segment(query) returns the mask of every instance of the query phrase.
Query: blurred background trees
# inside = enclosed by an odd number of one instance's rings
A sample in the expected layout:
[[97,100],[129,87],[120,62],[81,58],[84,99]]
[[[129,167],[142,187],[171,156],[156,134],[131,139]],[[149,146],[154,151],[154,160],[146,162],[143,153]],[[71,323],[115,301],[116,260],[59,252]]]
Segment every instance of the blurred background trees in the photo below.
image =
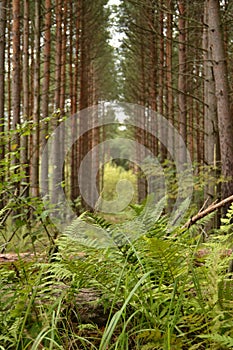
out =
[[[62,177],[67,195],[74,202],[80,195],[78,173],[80,164],[87,153],[106,138],[107,128],[93,128],[75,142],[67,157],[62,171],[56,166],[63,155],[65,142],[64,130],[60,129],[52,165],[46,154],[44,165],[39,174],[40,157],[48,138],[63,120],[71,116],[72,122],[72,138],[87,127],[84,123],[93,123],[105,113],[104,101],[123,101],[137,104],[145,107],[145,114],[140,116],[142,127],[127,131],[132,137],[152,151],[162,163],[171,158],[163,144],[144,129],[145,124],[152,133],[157,127],[152,111],[162,114],[180,133],[187,146],[198,173],[206,179],[200,202],[207,198],[213,200],[220,195],[220,183],[223,198],[232,194],[233,152],[232,81],[232,30],[233,6],[230,1],[205,0],[196,2],[176,0],[148,1],[121,1],[119,6],[108,6],[108,0],[72,0],[16,1],[0,1],[0,84],[1,182],[4,204],[4,189],[13,181],[14,191],[35,197],[48,193],[52,183],[54,189],[50,199],[57,198],[56,190],[60,185],[57,181]],[[99,191],[103,182],[103,171],[96,171],[104,161],[96,153],[92,160],[90,171],[83,170],[82,177],[97,175],[96,183]],[[84,119],[79,122],[74,116],[78,111],[94,105],[99,106],[98,113],[93,115],[93,122]],[[116,11],[114,23],[123,37],[121,44],[118,48],[111,46],[112,11]],[[146,196],[147,185],[138,168],[137,188],[139,202]],[[113,126],[112,137],[118,134]],[[181,159],[185,163],[185,154],[180,154]],[[50,171],[54,174],[51,180]],[[88,207],[83,200],[82,205]],[[168,138],[172,135],[163,135]]]

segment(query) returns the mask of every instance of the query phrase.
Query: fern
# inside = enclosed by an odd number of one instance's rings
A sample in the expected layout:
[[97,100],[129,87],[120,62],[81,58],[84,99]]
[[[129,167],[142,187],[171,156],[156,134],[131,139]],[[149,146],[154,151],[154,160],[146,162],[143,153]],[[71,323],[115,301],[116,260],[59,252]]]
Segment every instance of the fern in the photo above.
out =
[[212,212],[196,222],[193,226],[192,224],[188,230],[191,236],[192,237],[196,237],[201,233],[205,241],[207,237],[207,232],[206,234],[205,228],[211,221],[214,217],[215,216],[215,212]]
[[140,210],[136,210],[137,215],[131,220],[124,223],[114,225],[108,222],[103,218],[95,214],[86,213],[73,221],[70,226],[67,227],[65,233],[84,246],[88,246],[94,248],[100,248],[113,247],[118,248],[133,242],[137,240],[153,227],[156,222],[158,221],[165,204],[165,198],[163,198],[154,206],[154,196],[148,196],[147,200]]
[[113,226],[113,224],[109,222],[105,219],[103,217],[99,216],[96,214],[88,212],[86,212],[86,214],[82,217],[84,218],[86,217],[87,219],[91,219],[91,223],[94,224],[95,224],[104,229],[107,229]]
[[8,330],[8,334],[16,340],[17,340],[20,329],[22,323],[23,317],[17,317],[14,321],[10,328]]
[[221,219],[221,224],[222,222],[221,229],[222,233],[226,233],[225,234],[230,232],[231,230],[232,232],[233,224],[233,203],[232,203],[226,215],[226,217],[222,218]]
[[[92,347],[88,336],[96,330],[99,339],[104,331],[102,345],[111,349],[115,348],[124,349],[128,347],[144,349],[181,348],[187,349],[233,347],[233,340],[231,330],[233,326],[231,315],[233,309],[231,299],[231,281],[228,289],[226,272],[231,255],[232,234],[230,233],[233,210],[233,204],[220,228],[203,243],[195,234],[190,235],[191,230],[184,232],[181,227],[168,228],[168,217],[159,217],[164,200],[153,207],[153,198],[149,198],[149,202],[135,208],[135,215],[132,220],[119,224],[112,224],[97,214],[85,213],[67,227],[65,234],[57,239],[58,250],[53,263],[41,262],[26,264],[22,261],[17,265],[17,272],[11,267],[1,266],[0,289],[1,308],[0,313],[0,344],[6,348],[17,348],[17,337],[19,333],[23,346],[33,346],[33,339],[37,339],[34,343],[34,349],[39,344],[40,334],[44,343],[40,346],[49,347],[53,343],[65,348],[70,347],[80,337]],[[72,323],[71,310],[76,316],[80,307],[78,298],[81,289],[94,291],[98,296],[97,302],[110,313],[107,327],[100,329],[94,326]],[[155,330],[159,332],[158,338],[146,337],[147,330]],[[206,255],[201,256],[201,264],[196,264],[198,252],[202,250],[208,251]],[[209,218],[205,218],[200,224],[194,225],[195,232],[203,227]],[[141,332],[145,337],[136,336]]]
[[201,335],[200,338],[205,339],[207,339],[215,343],[217,343],[229,349],[232,349],[233,347],[233,338],[229,336],[221,335],[216,333],[216,334]]

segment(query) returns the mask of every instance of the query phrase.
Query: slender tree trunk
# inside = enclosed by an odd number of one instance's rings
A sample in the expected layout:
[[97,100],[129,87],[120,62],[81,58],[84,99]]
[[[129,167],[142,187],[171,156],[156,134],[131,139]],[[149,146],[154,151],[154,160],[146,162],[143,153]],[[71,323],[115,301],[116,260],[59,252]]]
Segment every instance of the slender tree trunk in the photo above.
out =
[[[29,72],[30,76],[29,81],[30,98],[29,105],[29,111],[30,121],[33,122],[34,101],[34,72],[35,72],[34,68],[35,62],[34,47],[35,43],[34,36],[34,30],[30,39],[30,59]],[[28,149],[30,163],[29,170],[30,178],[30,182],[31,184],[32,172],[32,168],[31,164],[33,151],[33,133],[31,132],[29,136],[29,151]],[[31,185],[30,187],[30,192],[31,190]],[[34,7],[33,8],[35,11]]]
[[[15,132],[12,142],[12,148],[16,155],[14,155],[12,161],[15,167],[19,166],[19,160],[16,153],[19,149],[20,145],[20,137],[17,131],[17,127],[20,123],[20,98],[21,94],[20,87],[20,0],[13,0],[12,3],[13,18],[12,27],[12,116],[13,114],[12,121],[12,128]],[[18,178],[16,181],[16,188],[19,192],[19,186],[20,184]],[[15,173],[19,174],[19,168],[15,168]]]
[[201,111],[199,102],[195,101],[194,102],[194,106],[196,117],[195,119],[197,124],[196,138],[197,140],[197,161],[200,166],[202,164],[203,156],[203,139],[202,134],[203,136],[202,129],[202,122]]
[[40,105],[40,0],[35,0],[34,4],[35,8],[34,35],[34,63],[33,86],[34,97],[33,110],[33,114],[34,132],[32,138],[32,146],[31,169],[31,192],[33,197],[39,197],[39,157],[40,139],[39,135]]
[[[194,122],[196,116],[195,105],[194,101],[192,97],[188,97],[187,99],[187,103],[189,107],[189,111],[188,114],[189,114],[187,131],[189,152],[190,152],[191,158],[194,161],[197,156],[195,152],[194,146],[196,138],[195,133],[196,132]],[[190,85],[193,86],[193,84]]]
[[[60,115],[61,121],[63,117],[64,119],[65,114],[65,110],[66,88],[66,67],[67,45],[67,12],[68,8],[67,4],[67,0],[65,0],[64,2],[63,0],[62,22],[63,22],[62,29],[62,33],[61,54],[61,78],[60,99]],[[64,158],[65,138],[65,134],[64,123],[61,123],[60,128],[60,158]],[[65,179],[66,174],[65,163],[62,170],[61,168],[62,174],[62,181],[66,180]]]
[[[178,26],[179,28],[179,70],[178,83],[178,87],[179,93],[178,91],[179,120],[179,130],[185,144],[187,143],[187,112],[186,89],[186,22],[184,17],[186,11],[185,6],[185,0],[179,0],[178,4],[179,14]],[[186,162],[186,150],[180,148],[180,159],[183,164],[187,163]]]
[[[73,61],[75,64],[73,75],[73,84],[71,88],[72,100],[71,108],[72,118],[72,136],[75,141],[77,133],[79,127],[77,124],[77,120],[76,115],[78,108],[78,102],[79,100],[78,91],[80,80],[80,62],[79,58],[80,52],[80,44],[81,12],[81,0],[78,0],[75,4],[75,10],[76,18],[74,15],[75,21],[75,26],[74,30],[76,34],[75,42],[74,47],[75,45],[75,55],[70,64],[70,72],[72,69]],[[73,201],[78,198],[79,194],[78,176],[79,154],[79,148],[81,144],[80,140],[77,140],[73,145],[71,155],[71,200]]]
[[[174,105],[173,100],[172,79],[172,52],[173,44],[172,39],[173,41],[172,34],[172,23],[173,17],[172,12],[173,8],[172,4],[172,0],[167,0],[167,7],[170,12],[167,13],[167,19],[166,24],[167,22],[166,41],[166,116],[169,122],[173,125],[174,123]],[[169,128],[168,140],[170,143],[170,147],[174,147],[173,133]]]
[[212,53],[213,65],[213,70],[215,82],[215,92],[217,100],[217,108],[218,120],[219,134],[221,157],[222,175],[224,176],[225,180],[222,185],[222,199],[232,195],[233,191],[233,118],[230,109],[228,78],[226,55],[221,27],[220,5],[218,0],[207,0],[207,1],[209,32],[209,39],[210,37],[209,47]]
[[157,37],[155,31],[154,31],[156,19],[155,16],[155,1],[152,2],[152,7],[149,11],[149,24],[150,32],[149,36],[150,56],[150,67],[151,77],[149,80],[149,105],[152,111],[150,118],[150,127],[152,135],[151,134],[150,139],[151,139],[150,146],[151,151],[157,156],[158,154],[158,138],[152,136],[156,134],[156,122],[155,113],[157,110],[157,80],[158,76],[157,71],[158,60],[157,55]]
[[[139,38],[141,39],[140,46],[140,98],[139,105],[145,107],[145,103],[146,97],[145,98],[146,91],[145,87],[146,82],[145,77],[145,49],[144,45],[143,38]],[[137,146],[141,144],[141,145],[145,146],[145,128],[146,120],[145,111],[144,109],[140,109],[137,113],[138,123],[137,123],[139,127],[136,131],[137,133],[136,138],[137,136]],[[141,169],[139,167],[138,172],[137,180],[138,194],[138,200],[140,204],[145,198],[146,196],[146,181],[143,173]],[[140,163],[144,161],[145,155],[143,151],[140,147],[137,147],[137,157]]]
[[[164,95],[165,91],[164,80],[164,65],[165,53],[164,46],[165,42],[164,37],[164,14],[162,10],[160,10],[159,19],[159,70],[158,85],[159,83],[158,94],[158,110],[159,114],[163,116],[164,114]],[[166,148],[160,141],[159,144],[159,154],[161,158],[161,159],[162,164],[165,160],[166,156]],[[163,125],[158,125],[159,134],[161,134],[161,139],[164,139],[166,131]],[[160,2],[162,6],[163,5],[164,0]]]
[[[55,108],[54,119],[55,117],[54,124],[54,129],[58,128],[60,116],[60,105],[61,83],[61,61],[62,39],[62,0],[56,0],[55,6],[56,18],[56,37],[55,60],[55,85],[54,104]],[[58,197],[60,182],[59,184],[60,174],[61,170],[62,172],[60,161],[60,133],[58,129],[56,131],[56,140],[54,145],[53,154],[53,177],[52,181],[53,181],[52,199],[52,203],[56,203],[59,199]]]
[[[49,117],[49,101],[50,79],[50,71],[51,49],[51,9],[52,11],[51,4],[51,0],[45,0],[45,11],[44,34],[44,59],[42,91],[41,107],[42,109],[42,118],[45,119]],[[43,166],[41,170],[41,189],[42,195],[49,194],[49,188],[48,171],[49,167],[48,158],[48,148],[44,149],[46,144],[49,130],[47,121],[43,121],[41,133],[42,145],[42,150],[44,159]]]
[[[87,5],[84,0],[81,0],[81,39],[80,44],[81,48],[80,57],[80,88],[79,109],[80,111],[88,107],[89,95],[88,97],[89,91],[88,84],[90,63],[90,59],[88,51],[88,44],[87,39],[88,39],[87,16]],[[79,186],[81,186],[82,194],[82,206],[87,209],[90,209],[88,205],[84,200],[84,196],[89,196],[91,183],[91,175],[90,177],[91,169],[91,164],[89,163],[86,167],[82,167],[82,171],[80,171]],[[88,138],[90,134],[89,133],[84,136],[83,134],[80,138],[79,147],[79,159],[78,164],[80,168],[81,163],[88,151]],[[88,113],[88,118],[81,118],[80,123],[80,132],[82,135],[84,130],[87,130],[88,124],[90,121],[90,116]]]
[[[5,43],[6,21],[6,1],[4,0],[0,2],[0,137],[2,136],[5,130]],[[5,141],[3,144],[1,141],[0,163],[4,160],[5,156]],[[2,182],[4,181],[4,177],[3,172],[4,168],[3,164],[0,164],[0,181]]]
[[[29,61],[29,0],[24,0],[24,8],[23,31],[23,75],[22,79],[23,83],[23,122],[28,122],[29,118]],[[24,186],[29,184],[29,161],[28,150],[29,152],[28,145],[29,139],[28,135],[24,135],[21,139],[21,148],[22,146],[21,155],[21,163],[24,167],[25,177],[23,180]],[[29,186],[25,192],[25,196],[29,196]]]
[[[6,0],[0,1],[0,139],[3,140],[2,136],[5,130],[5,42],[6,20],[6,1],[4,1]],[[3,161],[5,157],[5,141],[1,141],[0,145],[1,149],[0,156],[0,182],[3,183],[5,179],[5,172],[6,168]],[[0,210],[4,205],[4,198],[1,198],[2,196],[0,198]]]
[[216,192],[216,187],[214,179],[216,176],[216,165],[218,168],[220,161],[219,136],[218,131],[217,101],[215,93],[215,83],[213,71],[213,64],[212,53],[210,49],[209,42],[209,30],[207,26],[209,13],[208,12],[207,2],[204,8],[204,18],[203,41],[203,47],[204,53],[203,57],[204,61],[204,128],[205,132],[204,153],[204,164],[209,167],[214,168],[210,172],[211,181],[208,181],[205,188],[205,199],[209,198],[211,201],[215,199],[218,194]]
[[[7,121],[7,127],[8,133],[11,129],[11,125],[12,109],[12,79],[11,75],[12,69],[12,52],[11,39],[12,41],[11,35],[12,29],[12,25],[10,17],[8,12],[7,19],[7,32],[6,39],[8,44],[7,45],[7,116],[8,114]],[[11,143],[11,139],[9,136],[8,140],[7,149],[8,152],[7,157],[7,167],[8,165],[7,173],[7,177],[11,176],[10,175],[10,155]]]
[[[79,58],[79,23],[80,19],[78,14],[80,12],[75,10],[76,18],[73,9],[73,2],[74,1],[70,0],[69,6],[70,12],[69,32],[70,34],[69,38],[70,42],[69,59],[69,69],[70,85],[71,107],[71,135],[72,139],[71,158],[70,165],[71,163],[70,180],[70,197],[73,202],[78,196],[78,161],[77,146],[78,142],[75,142],[77,134],[77,120],[76,116],[77,110],[77,84],[78,80]],[[74,45],[73,39],[74,33],[75,32],[75,43]],[[73,47],[75,46],[75,55],[73,55]],[[73,64],[75,61],[75,68],[73,68]],[[75,4],[77,7],[78,5],[76,2]],[[73,24],[76,23],[76,26]]]
[[61,54],[61,80],[60,97],[60,101],[61,117],[65,116],[64,115],[65,104],[66,92],[66,64],[67,44],[67,11],[68,9],[67,4],[67,0],[65,0],[64,2],[63,0],[62,23],[63,23],[62,27],[62,31]]
[[[100,159],[99,155],[98,146],[100,139],[100,128],[94,126],[98,123],[99,109],[96,107],[94,111],[92,112],[94,113],[93,117],[92,138],[92,181],[91,179],[92,185],[91,189],[92,191],[91,195],[92,203],[92,209],[93,207],[94,209],[98,199],[98,195],[100,188],[100,178],[99,171]],[[95,79],[93,79],[93,106],[97,106],[98,100],[97,99],[97,93],[96,88]],[[94,190],[96,186],[97,194]],[[93,71],[93,78],[94,78],[95,73]]]

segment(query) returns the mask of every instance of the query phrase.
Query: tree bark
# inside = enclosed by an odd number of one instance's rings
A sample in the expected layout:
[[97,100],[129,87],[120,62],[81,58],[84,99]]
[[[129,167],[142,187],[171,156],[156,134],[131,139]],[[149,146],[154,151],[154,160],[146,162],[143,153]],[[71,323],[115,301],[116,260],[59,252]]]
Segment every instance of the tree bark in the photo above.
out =
[[[13,18],[12,25],[12,128],[15,132],[12,141],[12,149],[14,153],[12,160],[13,165],[16,166],[14,172],[19,174],[19,168],[16,167],[19,166],[19,160],[17,155],[20,145],[20,138],[18,130],[17,132],[17,127],[20,123],[20,100],[21,94],[20,87],[21,89],[20,78],[20,0],[13,0],[12,3]],[[16,188],[19,193],[20,184],[19,178],[16,181]]]
[[207,170],[210,175],[210,181],[207,182],[205,188],[205,198],[211,200],[215,199],[218,195],[217,191],[216,182],[218,174],[217,169],[220,165],[220,154],[219,141],[218,126],[217,105],[217,101],[215,93],[215,83],[213,71],[213,64],[212,53],[210,49],[210,43],[208,23],[208,19],[209,15],[208,10],[207,3],[205,3],[204,12],[203,42],[203,46],[204,74],[204,131],[205,129],[204,138],[204,165],[208,167]]
[[[139,126],[136,131],[137,143],[136,147],[137,157],[141,164],[145,157],[144,151],[140,148],[140,144],[145,146],[145,129],[146,117],[144,109],[137,111],[138,125]],[[146,107],[146,81],[145,74],[146,76],[145,68],[146,70],[145,59],[145,48],[144,44],[143,37],[140,37],[140,74],[140,96],[139,105]],[[142,169],[138,168],[137,184],[138,190],[138,202],[141,203],[145,199],[146,195],[146,181]]]
[[[81,22],[80,20],[81,27],[80,54],[80,85],[79,108],[80,112],[88,107],[89,97],[89,77],[90,61],[88,41],[88,33],[90,36],[90,29],[87,25],[89,21],[88,10],[88,5],[84,0],[80,0],[81,10]],[[79,139],[79,155],[78,166],[80,167],[81,163],[88,152],[88,148],[90,133],[82,134],[88,127],[88,123],[90,123],[90,114],[88,114],[88,118],[81,118],[80,125],[80,132],[82,136]],[[84,195],[85,196],[89,197],[90,193],[91,181],[91,165],[89,162],[86,167],[82,167],[82,171],[80,171],[79,184],[82,188],[82,193],[85,194],[81,196],[82,206],[87,209],[91,209],[84,199]]]
[[[24,3],[23,31],[23,75],[22,79],[23,83],[23,122],[27,123],[29,120],[29,0],[25,0]],[[26,175],[22,182],[24,183],[23,188],[26,186],[25,194],[26,198],[29,194],[29,154],[28,156],[29,147],[28,149],[29,138],[27,134],[21,137],[21,146],[22,148],[20,158],[21,156],[21,163],[24,168],[25,175]]]
[[34,132],[32,136],[32,146],[31,169],[31,193],[33,197],[39,197],[39,156],[40,140],[39,135],[40,129],[39,131],[40,109],[40,0],[35,0],[34,5],[35,5],[34,36],[34,61],[33,84],[33,91],[34,95],[33,100],[33,114]]
[[[173,16],[172,13],[173,7],[172,0],[167,0],[167,6],[168,10],[167,17],[167,24],[166,45],[166,116],[169,122],[173,125],[174,123],[174,104],[173,100],[172,79],[172,69],[173,65],[172,58],[173,40],[172,31]],[[172,132],[169,127],[168,141],[169,139],[170,147],[174,148],[174,137],[173,132]]]
[[[49,101],[50,79],[50,72],[51,48],[51,0],[45,0],[45,11],[44,34],[44,60],[43,73],[42,94],[41,103],[42,115],[42,119],[45,119],[49,117]],[[46,144],[49,130],[48,125],[48,121],[43,121],[41,133],[41,140],[42,142],[41,147],[43,154],[44,158],[44,162],[41,171],[41,194],[44,195],[49,193],[48,169],[49,169],[48,156],[48,148],[44,149]]]
[[[1,139],[3,140],[3,134],[5,130],[5,43],[6,21],[6,1],[4,0],[0,2],[0,135]],[[0,148],[1,146],[0,157],[0,182],[3,183],[5,179],[5,173],[6,167],[3,161],[5,157],[5,149],[6,145],[4,141],[1,141]],[[0,209],[3,208],[4,204],[4,200],[2,196],[0,198]]]
[[[79,31],[80,27],[80,1],[78,0],[75,4],[75,8],[73,12],[73,0],[71,0],[69,4],[70,14],[69,33],[70,31],[70,48],[69,53],[70,57],[69,62],[70,91],[71,101],[71,133],[72,141],[71,156],[70,187],[70,197],[73,202],[78,196],[78,148],[79,142],[75,142],[77,135],[78,126],[77,125],[77,117],[76,115],[77,111],[78,91],[78,87],[79,75],[78,77],[79,69],[79,55],[80,49],[79,47],[80,35]],[[73,48],[75,45],[75,55],[73,55]],[[75,44],[73,39],[74,35],[75,31]],[[73,64],[75,61],[75,66],[73,69]]]
[[[165,79],[164,72],[165,56],[165,52],[164,48],[165,44],[164,35],[164,15],[163,10],[160,10],[159,17],[159,24],[158,22],[159,28],[158,27],[159,33],[159,67],[158,65],[159,70],[158,83],[159,84],[158,91],[158,113],[163,116],[165,110],[164,107],[164,103],[165,83],[164,85]],[[165,160],[167,155],[167,151],[165,146],[160,142],[159,143],[159,153],[161,160],[162,164]],[[166,137],[166,131],[163,125],[162,126],[158,125],[159,134],[161,134],[161,139],[165,139]],[[161,5],[163,6],[163,1],[161,1]]]
[[[2,0],[1,2],[0,0],[0,136],[2,136],[5,130],[4,123],[5,125],[5,43],[6,21],[6,0]],[[5,156],[5,142],[1,142],[0,162],[4,160]],[[5,168],[4,164],[0,164],[0,181],[2,182],[4,181],[4,177],[3,172]],[[1,203],[0,206],[1,208]]]
[[[54,101],[54,105],[55,109],[54,116],[53,128],[55,129],[59,126],[60,112],[60,105],[61,83],[61,62],[62,40],[62,0],[56,0],[55,6],[56,18],[56,36],[55,59],[55,86]],[[61,179],[60,172],[62,171],[60,161],[60,132],[58,128],[56,131],[56,137],[54,145],[53,154],[53,182],[51,198],[52,203],[57,203],[59,200],[58,195],[59,197],[59,188],[60,184],[59,179]]]
[[[9,131],[11,130],[12,104],[12,59],[11,55],[12,49],[11,40],[12,40],[11,36],[12,30],[12,24],[11,17],[9,13],[8,12],[6,17],[7,23],[7,31],[6,35],[7,47],[7,76],[7,115],[7,130]],[[7,177],[11,176],[10,175],[10,153],[8,153],[7,158],[8,162],[7,163]],[[10,150],[11,146],[11,138],[9,137],[7,145],[7,149]]]
[[[221,166],[222,174],[225,180],[222,184],[222,198],[230,196],[233,192],[233,122],[233,118],[230,109],[228,77],[226,55],[221,27],[220,5],[218,0],[206,0],[207,2],[209,33],[210,42],[209,43],[209,48],[212,53],[213,66],[213,70],[215,82],[215,93],[217,101],[217,106],[218,122],[220,146],[221,158]],[[227,204],[224,208],[225,213],[227,209]]]
[[[179,63],[178,88],[179,92],[178,93],[179,121],[179,130],[185,144],[187,144],[187,105],[186,90],[187,86],[186,81],[186,22],[185,18],[186,8],[185,0],[179,0],[178,4],[179,14],[178,24],[179,30],[179,51],[178,55]],[[184,165],[187,161],[186,156],[186,150],[181,147],[179,148],[180,155],[180,160]]]
[[[65,112],[66,90],[66,68],[67,46],[67,12],[68,8],[67,4],[67,0],[65,0],[64,2],[63,0],[62,13],[62,31],[61,36],[62,34],[61,51],[61,74],[60,103],[60,118],[62,121],[65,116]],[[64,123],[61,123],[60,128],[60,158],[63,158],[64,156],[65,143],[65,139],[66,133],[65,132]],[[62,172],[62,181],[64,181],[66,176],[67,165],[65,162],[61,170]]]
[[149,8],[148,25],[150,29],[149,38],[149,50],[150,68],[150,72],[151,77],[149,79],[149,106],[152,111],[150,114],[150,128],[151,132],[150,139],[150,143],[149,145],[150,149],[156,157],[158,154],[158,139],[154,136],[156,132],[156,123],[155,112],[157,112],[157,93],[158,95],[157,86],[157,81],[158,77],[157,70],[158,63],[157,50],[158,50],[157,35],[154,30],[156,21],[156,8],[155,1],[152,1],[151,8]]

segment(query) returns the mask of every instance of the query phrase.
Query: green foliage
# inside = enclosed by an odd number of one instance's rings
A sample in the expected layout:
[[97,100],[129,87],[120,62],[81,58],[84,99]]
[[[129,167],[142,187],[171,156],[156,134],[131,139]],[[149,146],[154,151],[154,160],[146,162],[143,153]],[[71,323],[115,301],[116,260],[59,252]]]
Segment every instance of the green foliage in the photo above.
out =
[[230,231],[232,228],[233,212],[233,203],[232,203],[226,215],[226,217],[222,218],[221,219],[221,223],[222,223],[221,227],[221,231],[225,233],[231,232]]
[[53,211],[53,206],[50,205],[51,209],[44,210],[44,203],[38,198],[25,197],[18,195],[12,191],[8,191],[7,194],[9,197],[8,201],[0,212],[0,245],[2,252],[29,251],[44,251],[45,244],[50,249],[54,244],[54,238],[57,234],[56,228],[50,223],[49,216],[50,210]]
[[[199,230],[198,225],[193,225],[192,230],[185,230],[178,227],[172,230],[167,226],[168,219],[164,217],[154,220],[158,207],[148,212],[144,212],[144,206],[133,205],[135,213],[134,220],[119,224],[114,224],[95,214],[84,213],[76,222],[67,229],[67,234],[57,238],[58,252],[54,254],[53,263],[49,262],[44,254],[37,261],[29,262],[19,256],[18,262],[0,264],[0,342],[4,349],[24,350],[41,348],[48,349],[117,349],[121,350],[130,349],[136,350],[147,349],[226,349],[232,347],[233,329],[232,279],[227,270],[232,257],[232,220],[233,208],[231,207],[227,216],[222,222],[222,226],[204,242],[198,234]],[[82,233],[81,226],[82,222],[104,231],[109,238],[115,240],[116,246],[101,248],[96,244],[88,246],[85,240],[80,239]],[[82,231],[88,236],[88,228],[84,226],[86,231]],[[93,311],[98,315],[92,316]]]
[[120,180],[126,180],[130,182],[133,186],[134,190],[134,196],[132,202],[135,202],[137,198],[137,180],[136,176],[131,169],[127,171],[123,168],[110,163],[105,164],[104,173],[104,187],[102,193],[103,198],[106,200],[112,200],[117,198],[116,188],[117,184]]
[[201,338],[208,339],[212,342],[216,343],[223,346],[227,349],[232,349],[233,347],[233,338],[228,336],[224,336],[219,334],[210,334],[208,335],[200,336]]

